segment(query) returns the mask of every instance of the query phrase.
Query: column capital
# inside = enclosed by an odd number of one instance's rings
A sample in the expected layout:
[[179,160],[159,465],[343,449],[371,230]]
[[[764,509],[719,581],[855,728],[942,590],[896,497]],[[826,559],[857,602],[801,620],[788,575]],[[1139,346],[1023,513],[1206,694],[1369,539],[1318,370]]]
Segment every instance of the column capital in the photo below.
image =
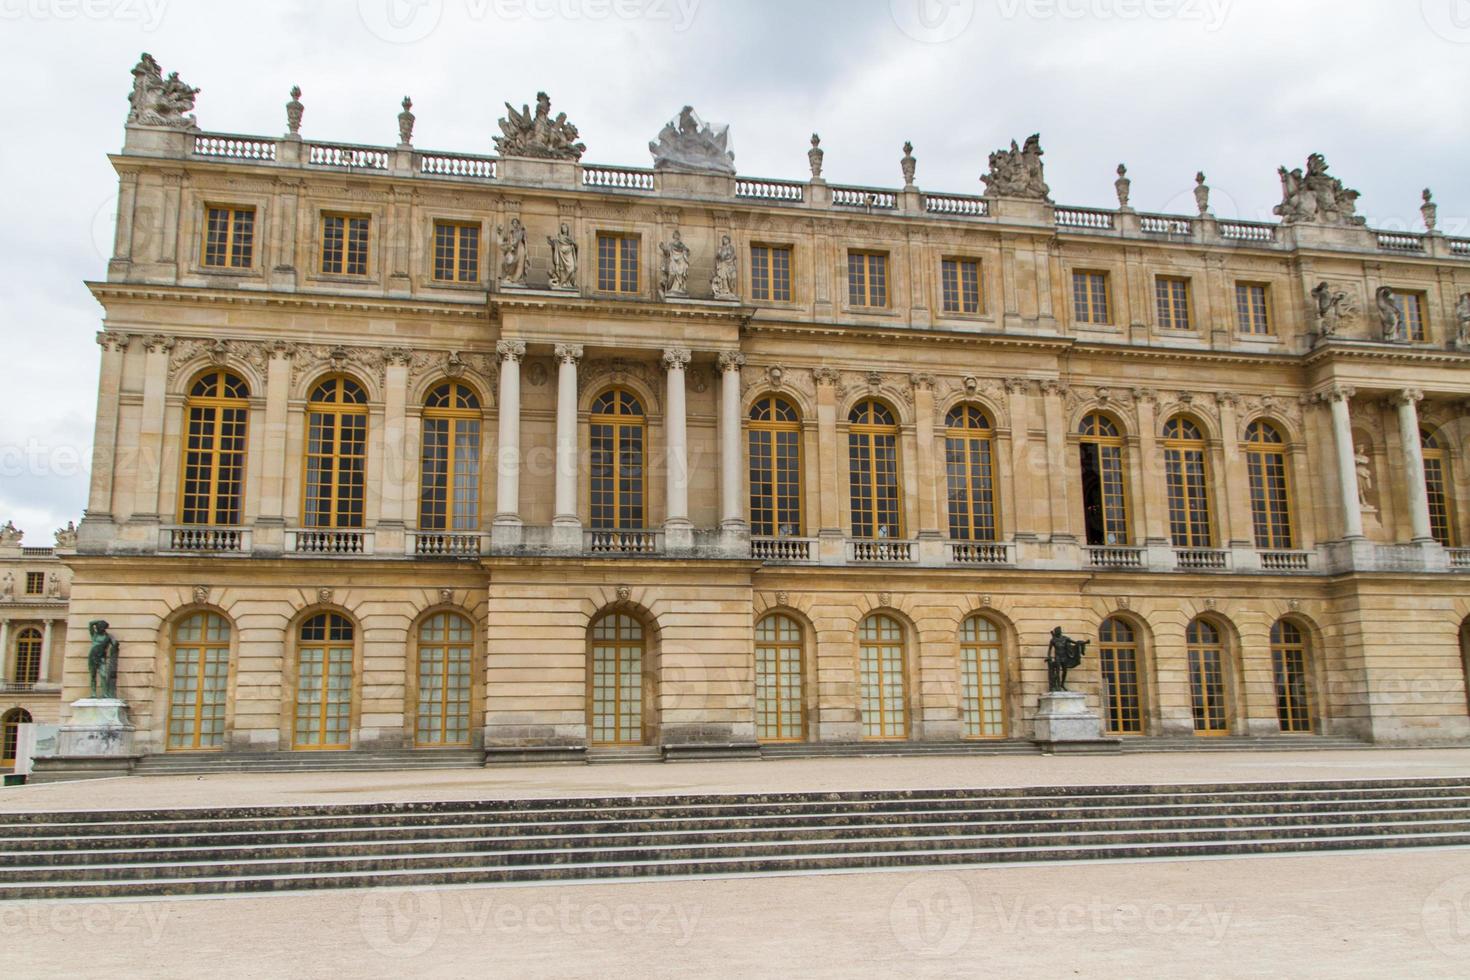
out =
[[1240,403],[1241,397],[1238,392],[1230,391],[1221,391],[1214,394],[1216,402],[1219,407],[1228,407],[1233,408]]
[[1069,390],[1069,386],[1059,379],[1042,379],[1039,383],[1042,394],[1049,396],[1061,396],[1066,394]]
[[579,344],[556,344],[554,348],[554,354],[559,363],[575,365],[584,355],[584,347]]
[[169,353],[177,343],[175,338],[159,334],[153,334],[144,338],[144,348],[149,353]]
[[1322,401],[1330,403],[1339,402],[1345,402],[1353,398],[1356,394],[1356,389],[1351,386],[1335,384],[1319,393],[1319,397]]
[[96,335],[96,342],[106,351],[126,352],[132,338],[130,334],[110,331],[99,331]]
[[722,351],[718,357],[718,364],[721,372],[738,371],[746,364],[746,358],[744,354],[738,351]]
[[499,340],[496,345],[496,353],[498,358],[503,361],[519,362],[525,357],[526,347],[524,341],[508,340]]
[[1390,403],[1396,406],[1409,405],[1414,405],[1423,400],[1424,396],[1422,390],[1414,388],[1405,388],[1392,393],[1389,398]]
[[820,367],[812,369],[813,382],[819,387],[826,386],[835,388],[840,386],[840,374],[835,368],[827,367]]
[[916,390],[933,391],[937,383],[935,376],[927,373],[914,373],[909,376],[910,386]]
[[690,350],[686,348],[670,348],[663,351],[661,363],[666,370],[682,370],[690,363],[692,355]]

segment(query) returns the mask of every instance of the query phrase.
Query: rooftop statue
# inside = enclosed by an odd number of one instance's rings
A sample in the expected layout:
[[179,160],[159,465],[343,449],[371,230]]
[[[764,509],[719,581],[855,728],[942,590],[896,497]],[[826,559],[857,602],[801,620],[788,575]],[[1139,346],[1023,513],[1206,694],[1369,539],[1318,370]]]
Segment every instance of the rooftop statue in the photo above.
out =
[[1366,219],[1356,215],[1356,202],[1360,192],[1345,188],[1341,180],[1327,175],[1328,165],[1323,154],[1313,153],[1308,158],[1305,173],[1299,168],[1289,171],[1283,166],[1278,169],[1282,187],[1282,202],[1273,208],[1273,213],[1281,217],[1283,224],[1303,223],[1362,225]]
[[66,527],[56,530],[55,534],[56,548],[64,550],[73,549],[77,546],[78,531],[74,521],[68,521]]
[[554,119],[550,115],[550,101],[546,92],[538,92],[534,113],[525,104],[519,112],[510,103],[505,103],[508,113],[507,117],[498,120],[503,135],[493,137],[497,152],[502,156],[579,161],[586,148],[578,139],[578,129],[566,120],[566,113],[559,113]]
[[725,124],[716,129],[701,121],[692,107],[683,106],[676,119],[666,124],[658,135],[657,140],[649,143],[655,170],[678,170],[735,174],[734,155],[729,149],[729,127]]
[[985,197],[1033,199],[1050,203],[1049,188],[1043,178],[1042,151],[1038,134],[1032,134],[1020,148],[1012,141],[1009,150],[1002,149],[991,153],[989,157],[989,173],[981,178],[986,186]]
[[24,532],[16,528],[13,521],[7,521],[4,525],[0,525],[0,545],[7,546],[17,546],[21,544],[24,536]]
[[198,123],[191,113],[195,105],[195,98],[200,90],[187,85],[180,80],[176,71],[164,79],[158,62],[146,51],[132,71],[134,82],[129,98],[130,110],[127,121],[129,125],[156,126],[184,129],[195,129]]

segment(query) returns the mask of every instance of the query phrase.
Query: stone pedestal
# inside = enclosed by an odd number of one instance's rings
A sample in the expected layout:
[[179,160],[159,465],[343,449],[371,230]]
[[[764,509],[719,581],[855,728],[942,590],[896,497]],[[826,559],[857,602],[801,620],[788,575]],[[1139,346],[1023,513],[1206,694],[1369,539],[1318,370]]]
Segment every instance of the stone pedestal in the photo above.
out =
[[60,757],[101,758],[127,758],[133,755],[132,746],[134,730],[126,702],[119,699],[85,698],[72,702],[70,720],[59,728],[55,754]]
[[1047,753],[1063,753],[1117,751],[1121,744],[1119,739],[1103,738],[1101,718],[1088,707],[1085,695],[1075,692],[1058,691],[1045,693],[1041,696],[1035,722],[1034,741]]

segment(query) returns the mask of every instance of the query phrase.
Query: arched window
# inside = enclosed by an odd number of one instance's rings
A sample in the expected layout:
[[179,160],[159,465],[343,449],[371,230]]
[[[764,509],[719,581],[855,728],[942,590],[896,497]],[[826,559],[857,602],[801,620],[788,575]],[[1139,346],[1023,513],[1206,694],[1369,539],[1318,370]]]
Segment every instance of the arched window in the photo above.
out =
[[646,420],[643,406],[630,391],[615,388],[601,394],[592,405],[590,423],[590,504],[591,528],[603,530],[636,530],[646,527],[645,474]]
[[172,630],[171,674],[167,747],[171,750],[217,749],[223,747],[230,650],[231,628],[224,618],[212,612],[197,612],[179,621]]
[[1462,658],[1462,667],[1467,711],[1470,711],[1470,618],[1462,622],[1460,629],[1460,646]]
[[364,507],[368,419],[366,392],[356,381],[345,377],[332,377],[321,382],[313,389],[309,398],[304,490],[304,524],[311,528],[362,528],[364,521]]
[[1172,545],[1181,548],[1213,548],[1214,540],[1208,484],[1205,442],[1197,423],[1180,415],[1169,420],[1163,429],[1166,485]]
[[1223,666],[1224,654],[1220,631],[1208,621],[1196,618],[1187,628],[1187,650],[1194,730],[1197,735],[1228,735],[1227,697]]
[[336,613],[320,613],[306,620],[299,628],[298,671],[296,698],[294,746],[299,749],[344,749],[350,746],[351,704],[354,683],[353,670],[355,629],[351,621]]
[[14,682],[20,685],[33,685],[39,682],[40,662],[44,639],[42,632],[34,627],[25,627],[18,632],[15,644]]
[[474,643],[474,628],[466,618],[456,613],[444,612],[432,615],[420,625],[418,641],[418,684],[415,741],[420,746],[469,745]]
[[1313,730],[1306,642],[1299,627],[1288,620],[1278,620],[1271,629],[1271,648],[1278,719],[1282,733],[1309,733]]
[[589,721],[590,741],[597,745],[641,744],[644,740],[644,667],[647,653],[645,631],[641,623],[631,615],[620,613],[607,613],[590,626],[590,680]]
[[896,620],[880,614],[873,614],[864,619],[859,628],[861,707],[864,738],[894,740],[907,738],[908,732],[906,655],[903,629]]
[[1294,547],[1287,464],[1283,438],[1279,430],[1265,420],[1255,420],[1246,430],[1245,449],[1249,479],[1254,536],[1257,547],[1263,549],[1289,549]]
[[852,536],[858,538],[902,538],[902,530],[898,468],[898,428],[892,411],[882,403],[871,399],[860,402],[849,414],[849,470]]
[[1091,413],[1084,417],[1079,428],[1082,487],[1087,544],[1096,546],[1129,544],[1129,538],[1124,469],[1124,445],[1116,423],[1101,413]]
[[962,690],[962,718],[965,738],[997,738],[1006,736],[1005,690],[1002,653],[999,630],[993,622],[981,616],[971,616],[961,625],[960,642]]
[[462,383],[446,382],[431,390],[425,402],[422,425],[420,512],[420,530],[472,532],[480,528],[481,403],[476,393]]
[[5,713],[0,722],[0,767],[12,768],[17,760],[18,748],[18,725],[32,723],[32,716],[25,709],[15,708]]
[[1105,723],[1108,731],[1115,734],[1138,734],[1144,731],[1139,668],[1139,654],[1133,628],[1121,619],[1111,618],[1104,621],[1099,631],[1099,661],[1103,684]]
[[762,741],[801,741],[804,737],[804,703],[802,630],[799,624],[789,616],[773,613],[760,620],[755,629],[755,680],[757,737]]
[[946,418],[946,465],[950,538],[957,540],[996,541],[996,518],[992,432],[991,421],[981,409],[970,405],[959,405],[950,410]]
[[1451,486],[1449,460],[1444,445],[1433,432],[1425,428],[1421,433],[1421,439],[1425,481],[1431,532],[1437,542],[1446,547],[1455,547],[1457,537],[1452,504],[1449,490]]
[[246,383],[236,375],[224,370],[212,370],[197,379],[191,389],[185,408],[187,420],[180,501],[180,523],[186,525],[234,526],[240,524],[246,461],[249,392]]
[[801,482],[800,421],[796,409],[784,400],[771,395],[758,400],[750,410],[748,436],[751,534],[764,536],[799,535],[804,532],[801,500]]

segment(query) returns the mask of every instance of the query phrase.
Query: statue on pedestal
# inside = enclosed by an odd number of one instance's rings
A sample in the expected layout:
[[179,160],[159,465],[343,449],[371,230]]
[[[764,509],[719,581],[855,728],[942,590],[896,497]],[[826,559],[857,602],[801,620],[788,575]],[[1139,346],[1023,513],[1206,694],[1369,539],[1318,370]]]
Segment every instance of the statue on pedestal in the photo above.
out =
[[663,296],[682,297],[687,296],[687,281],[690,265],[690,249],[682,242],[681,233],[677,230],[673,230],[671,243],[660,243],[659,247],[662,255],[661,265],[660,291]]
[[548,236],[547,240],[551,250],[551,265],[549,273],[549,284],[554,289],[575,289],[577,285],[578,246],[570,231],[568,223],[561,223],[558,236]]
[[1065,685],[1068,671],[1079,666],[1089,641],[1079,641],[1067,637],[1060,627],[1055,627],[1052,631],[1047,651],[1046,661],[1048,669],[1049,690],[1053,692],[1065,692],[1067,689]]
[[656,170],[678,170],[734,175],[734,154],[729,147],[729,127],[725,125],[715,127],[703,122],[691,107],[686,105],[681,108],[676,118],[665,125],[649,146]]
[[711,281],[711,290],[714,298],[720,300],[738,300],[737,285],[737,257],[730,235],[723,235],[716,254],[715,269]]
[[105,620],[94,620],[87,625],[92,644],[88,656],[88,666],[90,682],[90,696],[95,699],[116,699],[119,650],[119,643],[107,632],[109,625]]
[[525,286],[527,276],[526,241],[526,232],[519,218],[511,218],[508,235],[498,224],[496,228],[497,243],[500,251],[500,280],[503,285]]
[[1329,175],[1327,162],[1322,154],[1314,153],[1308,157],[1305,172],[1300,168],[1289,171],[1283,166],[1278,169],[1282,190],[1282,202],[1273,208],[1273,212],[1282,218],[1282,224],[1291,224],[1299,222],[1344,225],[1363,225],[1366,219],[1356,214],[1356,203],[1360,192],[1345,187],[1342,181]]
[[580,159],[585,150],[585,145],[578,141],[579,134],[577,128],[567,120],[565,112],[553,118],[550,114],[550,100],[545,92],[537,92],[535,111],[524,105],[519,112],[510,104],[505,102],[507,117],[499,119],[502,135],[492,137],[497,151],[502,156],[575,161]]
[[1457,345],[1463,348],[1470,347],[1470,292],[1465,292],[1459,298],[1455,308],[1458,327],[1457,338]]
[[187,85],[180,80],[176,71],[164,79],[158,62],[145,51],[132,71],[134,82],[129,98],[130,109],[127,121],[129,125],[155,126],[182,129],[196,129],[196,118],[191,114],[199,89]]
[[1050,203],[1049,188],[1044,179],[1041,147],[1038,134],[1032,134],[1021,147],[1013,139],[1009,148],[992,152],[989,157],[989,173],[980,177],[986,186],[985,196],[989,198],[1006,198],[1029,199]]
[[1406,319],[1402,309],[1394,298],[1393,290],[1386,286],[1380,286],[1375,293],[1375,301],[1382,328],[1382,338],[1385,342],[1396,343],[1409,341]]

